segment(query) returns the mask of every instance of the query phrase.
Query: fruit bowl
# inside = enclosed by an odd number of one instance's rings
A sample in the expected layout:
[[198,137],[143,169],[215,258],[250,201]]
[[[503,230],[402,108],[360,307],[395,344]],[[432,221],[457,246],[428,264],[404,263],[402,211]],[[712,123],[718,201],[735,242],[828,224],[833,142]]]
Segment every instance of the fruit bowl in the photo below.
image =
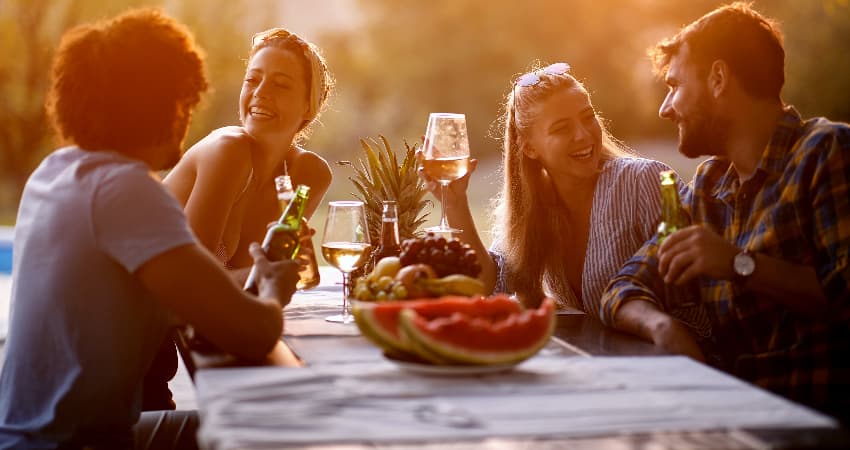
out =
[[456,238],[448,240],[430,233],[426,237],[405,240],[402,244],[401,254],[397,257],[386,257],[377,262],[370,273],[356,280],[352,293],[354,298],[361,301],[375,301],[402,300],[416,298],[438,297],[446,295],[459,295],[472,296],[485,294],[485,285],[477,277],[481,271],[476,252],[467,244],[463,244]]
[[404,371],[422,375],[439,376],[474,376],[492,374],[505,372],[512,369],[523,361],[505,364],[477,365],[437,365],[421,359],[403,358],[384,352],[383,357]]

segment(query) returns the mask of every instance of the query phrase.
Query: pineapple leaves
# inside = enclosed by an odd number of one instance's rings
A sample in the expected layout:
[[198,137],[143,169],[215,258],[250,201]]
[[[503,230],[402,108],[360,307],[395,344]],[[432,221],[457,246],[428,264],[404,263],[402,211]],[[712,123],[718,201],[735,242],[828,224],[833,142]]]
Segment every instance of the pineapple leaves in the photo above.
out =
[[401,240],[421,235],[419,228],[425,223],[427,215],[423,210],[431,203],[424,199],[426,192],[424,184],[419,178],[417,171],[418,167],[415,155],[416,145],[411,146],[404,140],[405,150],[404,157],[400,162],[387,139],[381,134],[378,141],[372,138],[359,140],[364,155],[353,165],[354,173],[350,178],[356,191],[351,195],[365,203],[370,236],[374,243],[379,241],[383,201],[388,200],[396,200],[399,217],[399,232]]

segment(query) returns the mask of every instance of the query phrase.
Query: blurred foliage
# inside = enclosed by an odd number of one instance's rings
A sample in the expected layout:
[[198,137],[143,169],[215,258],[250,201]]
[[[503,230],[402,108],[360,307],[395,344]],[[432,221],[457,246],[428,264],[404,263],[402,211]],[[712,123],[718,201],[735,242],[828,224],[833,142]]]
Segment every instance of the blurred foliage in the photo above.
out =
[[[326,116],[326,129],[313,140],[317,148],[355,149],[353,137],[383,133],[394,139],[416,139],[423,134],[429,111],[465,112],[474,154],[499,154],[499,143],[491,139],[501,136],[502,103],[516,77],[527,70],[535,59],[544,63],[567,61],[572,65],[574,75],[585,82],[600,113],[609,120],[613,134],[631,143],[653,138],[676,139],[676,129],[656,116],[666,88],[653,77],[646,50],[659,40],[675,33],[680,27],[723,3],[715,0],[527,0],[520,2],[505,0],[476,1],[360,0],[366,19],[356,35],[330,33],[321,42],[340,85],[336,114]],[[756,2],[755,7],[778,20],[783,28],[787,52],[787,80],[784,97],[805,115],[825,115],[836,120],[850,121],[850,7],[847,0],[776,0]]]
[[[0,97],[0,218],[16,208],[22,184],[44,155],[55,147],[42,110],[51,58],[62,32],[75,24],[111,16],[134,5],[159,6],[191,27],[207,55],[208,73],[213,89],[194,116],[187,143],[194,142],[215,127],[236,123],[238,95],[251,34],[272,26],[283,26],[301,33],[321,46],[339,84],[330,106],[307,146],[333,161],[352,158],[359,150],[359,138],[384,134],[392,144],[418,141],[431,111],[465,112],[474,155],[485,158],[497,156],[501,104],[517,75],[527,70],[534,59],[545,63],[566,60],[591,91],[594,104],[609,121],[615,135],[641,150],[641,141],[675,139],[676,129],[655,115],[666,88],[654,79],[645,51],[654,43],[723,2],[708,0],[528,0],[521,2],[502,0],[326,0],[323,4],[351,3],[361,14],[349,24],[304,33],[305,16],[320,17],[309,22],[320,24],[330,12],[315,3],[293,0],[0,0]],[[760,0],[755,7],[782,23],[787,55],[787,81],[783,96],[806,116],[824,115],[836,120],[850,121],[850,0]],[[351,174],[339,172],[332,191]]]
[[[189,26],[207,55],[207,72],[213,89],[194,116],[187,142],[194,142],[214,128],[237,119],[237,99],[244,68],[243,60],[249,47],[249,38],[253,32],[276,25],[276,0],[252,0],[253,9],[229,0],[60,0],[4,0],[0,5],[0,48],[4,57],[0,62],[0,116],[0,223],[8,223],[16,208],[23,184],[42,158],[57,145],[44,113],[44,101],[49,82],[51,59],[64,31],[78,24],[111,17],[132,7],[145,6],[160,7]],[[217,92],[219,85],[228,87]]]

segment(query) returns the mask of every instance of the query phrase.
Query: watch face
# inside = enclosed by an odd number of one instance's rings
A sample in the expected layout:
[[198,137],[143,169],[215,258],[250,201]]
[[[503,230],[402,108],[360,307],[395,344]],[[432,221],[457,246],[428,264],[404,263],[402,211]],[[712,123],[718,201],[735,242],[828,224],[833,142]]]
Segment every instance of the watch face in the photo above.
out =
[[736,255],[733,263],[736,274],[740,276],[745,277],[750,276],[754,272],[755,268],[755,263],[754,259],[750,254],[746,253],[741,253]]

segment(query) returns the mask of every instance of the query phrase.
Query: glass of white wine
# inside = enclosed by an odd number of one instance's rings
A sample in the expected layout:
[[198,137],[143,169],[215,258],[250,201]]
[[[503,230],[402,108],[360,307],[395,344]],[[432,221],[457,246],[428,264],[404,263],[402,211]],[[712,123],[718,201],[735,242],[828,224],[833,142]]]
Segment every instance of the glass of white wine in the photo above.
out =
[[423,157],[421,164],[426,174],[440,183],[441,187],[441,217],[439,226],[427,228],[425,231],[441,233],[457,233],[463,230],[450,227],[447,221],[445,199],[447,186],[453,181],[464,176],[467,172],[470,154],[466,123],[464,114],[448,113],[431,113],[426,130],[423,148]]
[[330,201],[322,241],[322,255],[327,262],[341,271],[343,275],[343,307],[342,314],[330,316],[325,319],[330,322],[349,323],[355,321],[349,311],[348,299],[350,290],[350,273],[364,265],[368,260],[371,253],[371,247],[363,201]]

